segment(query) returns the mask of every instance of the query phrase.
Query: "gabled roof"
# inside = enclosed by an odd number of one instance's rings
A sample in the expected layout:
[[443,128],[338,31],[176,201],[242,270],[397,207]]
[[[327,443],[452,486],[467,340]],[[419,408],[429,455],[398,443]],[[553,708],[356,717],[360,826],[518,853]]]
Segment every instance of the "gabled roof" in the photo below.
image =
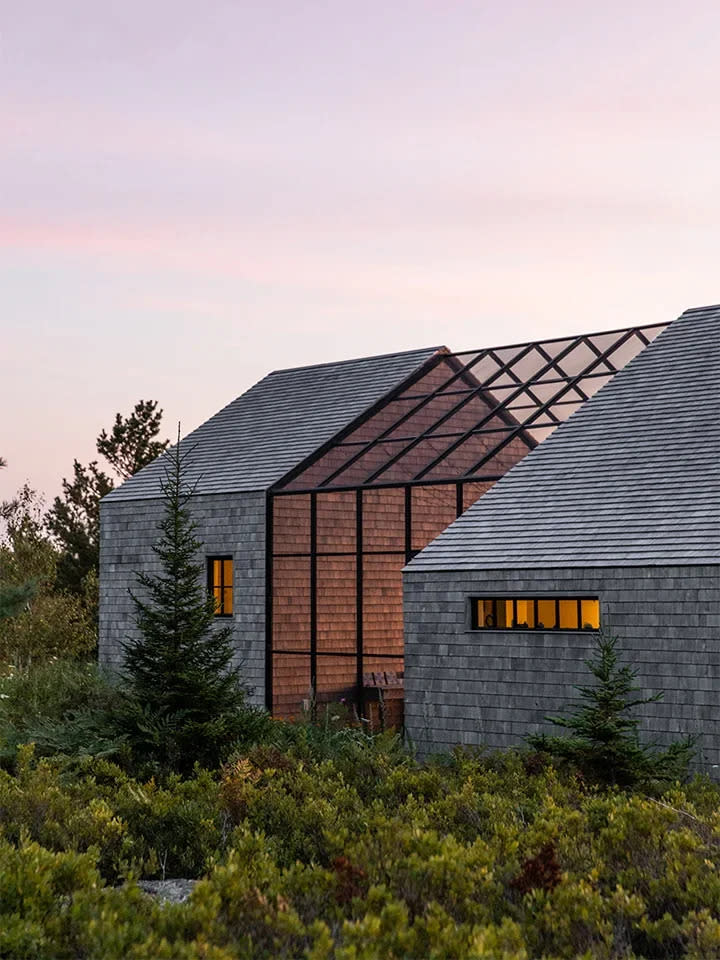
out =
[[720,305],[687,310],[466,512],[411,561],[409,570],[519,568],[720,563]]
[[[185,476],[199,494],[265,490],[271,486],[420,370],[441,348],[428,348],[374,357],[282,370],[271,373],[180,441],[182,451],[188,451]],[[147,499],[161,495],[160,484],[164,476],[164,460],[161,456],[105,497],[104,501]]]

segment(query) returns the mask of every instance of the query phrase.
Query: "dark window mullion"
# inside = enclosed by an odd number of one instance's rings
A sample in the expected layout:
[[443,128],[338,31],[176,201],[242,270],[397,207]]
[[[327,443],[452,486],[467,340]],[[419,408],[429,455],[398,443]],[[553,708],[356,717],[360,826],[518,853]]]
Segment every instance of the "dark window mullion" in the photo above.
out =
[[358,489],[355,496],[356,514],[356,653],[356,677],[358,708],[359,715],[362,717],[364,713],[364,674],[363,595],[364,588],[363,575],[363,491]]
[[404,488],[404,524],[405,564],[409,563],[413,556],[412,543],[412,489],[409,485]]
[[[583,603],[593,604],[588,613],[588,629],[600,630],[600,602],[598,597],[579,596],[563,597],[543,597],[531,596],[521,597],[498,596],[481,598],[471,597],[471,629],[481,629],[516,630],[519,624],[518,604],[520,600],[528,604],[532,604],[532,614],[528,611],[528,623],[533,620],[533,629],[537,629],[540,622],[540,603],[552,603],[554,610],[554,626],[543,625],[542,632],[576,632],[584,630]],[[591,621],[597,622],[599,626],[592,626]],[[571,614],[575,605],[575,619]],[[485,617],[486,610],[492,611]],[[491,626],[486,620],[492,620]]]
[[312,493],[310,497],[310,673],[310,684],[312,700],[312,710],[315,711],[317,692],[317,493]]

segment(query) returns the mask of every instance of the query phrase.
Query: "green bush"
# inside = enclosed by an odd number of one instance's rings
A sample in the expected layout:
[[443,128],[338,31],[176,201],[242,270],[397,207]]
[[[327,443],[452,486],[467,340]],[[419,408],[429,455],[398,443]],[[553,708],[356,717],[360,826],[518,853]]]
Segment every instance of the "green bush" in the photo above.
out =
[[47,537],[44,527],[42,501],[34,491],[25,485],[13,499],[0,504],[0,558],[0,676],[12,670],[24,670],[55,657],[69,658],[87,655],[96,645],[96,626],[92,610],[82,597],[72,596],[58,589],[57,580],[59,553]]
[[35,742],[37,755],[49,756],[60,754],[77,755],[88,754],[110,756],[128,755],[123,740],[116,732],[113,719],[118,700],[117,692],[110,679],[95,664],[58,660],[44,663],[0,679],[0,763],[7,765],[13,761],[17,746],[23,743]]
[[[167,958],[351,960],[380,958],[510,958],[716,958],[720,947],[720,788],[703,778],[669,786],[660,794],[596,786],[533,755],[462,750],[421,764],[399,749],[392,737],[372,739],[353,731],[339,738],[273,723],[273,740],[238,753],[220,771],[137,779],[113,761],[95,756],[36,758],[31,747],[21,747],[11,771],[0,772],[0,958]],[[161,904],[139,891],[132,878],[199,877],[191,898],[184,904]]]

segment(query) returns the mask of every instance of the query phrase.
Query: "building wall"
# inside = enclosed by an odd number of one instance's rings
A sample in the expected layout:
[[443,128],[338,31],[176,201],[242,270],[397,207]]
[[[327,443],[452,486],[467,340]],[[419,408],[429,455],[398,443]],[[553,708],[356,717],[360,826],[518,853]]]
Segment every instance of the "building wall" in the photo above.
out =
[[584,661],[593,654],[592,634],[524,631],[471,631],[468,598],[474,595],[584,595],[600,597],[602,628],[621,639],[621,658],[639,671],[638,683],[646,693],[665,690],[663,701],[642,707],[642,731],[648,738],[665,744],[685,733],[700,734],[698,763],[714,776],[720,775],[720,707],[720,566],[653,567],[427,572],[408,571],[404,575],[405,641],[405,720],[408,731],[421,752],[450,748],[458,743],[502,747],[520,744],[525,734],[542,730],[560,732],[542,720],[574,702],[574,684],[586,683],[589,677]]
[[[242,664],[243,677],[251,688],[253,703],[264,704],[265,635],[265,493],[200,495],[192,499],[191,513],[198,526],[197,535],[203,544],[202,557],[214,554],[233,555],[234,591],[234,613],[232,621],[238,661]],[[100,566],[100,616],[99,655],[101,663],[117,668],[122,664],[122,641],[137,634],[133,619],[134,610],[128,591],[135,588],[137,572],[158,569],[151,547],[158,539],[158,525],[162,517],[164,503],[160,500],[130,500],[101,503]]]
[[[359,626],[363,651],[361,674],[403,671],[402,570],[411,552],[422,549],[456,518],[458,508],[456,483],[414,487],[410,494],[410,512],[406,515],[406,496],[404,487],[367,489],[362,492],[361,555],[358,560],[356,490],[316,493],[315,629],[317,658],[315,699],[319,703],[355,698],[358,672]],[[311,496],[303,493],[273,497],[273,714],[282,717],[296,717],[311,696],[311,588],[313,581],[311,551]],[[488,489],[491,483],[464,484],[462,505],[467,506]],[[358,561],[361,567],[362,592],[358,599]]]

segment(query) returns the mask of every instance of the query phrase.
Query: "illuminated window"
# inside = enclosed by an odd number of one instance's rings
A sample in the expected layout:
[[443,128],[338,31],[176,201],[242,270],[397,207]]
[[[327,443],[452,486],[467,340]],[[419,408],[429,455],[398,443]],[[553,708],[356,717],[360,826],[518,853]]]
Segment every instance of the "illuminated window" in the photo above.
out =
[[231,557],[210,557],[207,561],[208,590],[215,600],[215,616],[230,616],[233,612],[233,563]]
[[599,599],[583,597],[560,598],[535,597],[495,598],[476,598],[471,600],[472,629],[561,631],[598,630],[600,626]]

